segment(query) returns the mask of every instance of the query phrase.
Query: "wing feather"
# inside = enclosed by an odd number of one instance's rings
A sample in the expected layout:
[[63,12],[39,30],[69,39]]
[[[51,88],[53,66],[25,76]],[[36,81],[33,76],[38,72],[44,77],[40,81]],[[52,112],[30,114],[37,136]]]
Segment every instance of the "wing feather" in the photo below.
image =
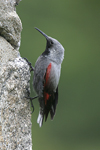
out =
[[46,71],[46,73],[44,79],[45,83],[44,81],[44,91],[43,92],[45,104],[44,112],[45,120],[46,122],[49,112],[50,112],[51,119],[53,119],[53,118],[55,114],[56,106],[58,102],[58,86],[55,93],[52,88],[51,90],[50,87],[49,88],[48,83],[50,83],[49,79],[50,81],[50,74],[52,66],[52,64],[50,63],[47,68]]

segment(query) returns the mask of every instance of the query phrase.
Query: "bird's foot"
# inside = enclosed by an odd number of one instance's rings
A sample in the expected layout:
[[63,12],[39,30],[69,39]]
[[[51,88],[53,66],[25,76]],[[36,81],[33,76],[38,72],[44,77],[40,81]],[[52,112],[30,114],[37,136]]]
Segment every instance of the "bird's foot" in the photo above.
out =
[[28,60],[27,58],[22,58],[26,60],[30,68],[30,72],[33,71],[34,71],[34,67],[32,65]]
[[39,96],[31,97],[29,96],[24,98],[30,99],[32,110],[31,115],[34,111],[34,106],[32,100],[37,98]]

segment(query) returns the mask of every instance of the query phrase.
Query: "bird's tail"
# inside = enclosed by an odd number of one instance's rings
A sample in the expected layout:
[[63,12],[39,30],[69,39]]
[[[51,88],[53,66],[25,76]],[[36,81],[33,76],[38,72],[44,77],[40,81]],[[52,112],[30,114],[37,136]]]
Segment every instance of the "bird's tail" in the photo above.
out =
[[44,118],[44,100],[42,96],[41,98],[37,99],[39,100],[40,108],[39,114],[37,119],[37,123],[38,123],[40,127],[42,126]]
[[37,122],[39,125],[41,127],[43,123],[44,118],[44,114],[43,116],[39,111],[38,119],[37,117]]
[[53,120],[55,114],[56,108],[58,101],[58,88],[57,86],[56,93],[55,91],[54,95],[50,96],[48,100],[47,101],[46,105],[45,106],[44,99],[43,98],[39,98],[40,110],[38,117],[37,122],[38,123],[40,127],[42,126],[44,118],[45,118],[45,122],[46,121],[49,113],[50,111],[51,120]]

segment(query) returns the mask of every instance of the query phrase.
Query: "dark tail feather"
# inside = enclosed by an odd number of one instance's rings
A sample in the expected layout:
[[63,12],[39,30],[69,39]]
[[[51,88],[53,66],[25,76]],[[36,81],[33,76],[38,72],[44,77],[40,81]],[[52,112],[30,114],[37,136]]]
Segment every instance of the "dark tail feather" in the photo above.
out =
[[58,88],[57,86],[56,92],[54,96],[55,98],[51,107],[50,113],[51,119],[52,121],[53,119],[56,111],[56,107],[58,102]]
[[47,105],[45,107],[45,112],[44,113],[45,117],[45,121],[46,121],[49,113],[50,111],[51,120],[53,120],[55,114],[56,108],[56,106],[58,102],[58,88],[57,86],[56,92],[51,96],[47,102]]
[[56,108],[58,101],[58,86],[56,90],[56,91],[53,96],[52,95],[48,101],[47,99],[47,104],[45,105],[43,98],[39,98],[40,108],[39,116],[38,117],[37,122],[39,125],[41,127],[43,123],[44,117],[45,115],[45,120],[46,122],[49,113],[50,111],[51,120],[53,120],[56,110]]
[[49,113],[49,109],[45,114],[45,123],[46,121]]
[[[51,108],[50,113],[51,120],[53,120],[55,114],[54,109],[55,108]],[[52,107],[53,107],[53,106],[52,105]]]

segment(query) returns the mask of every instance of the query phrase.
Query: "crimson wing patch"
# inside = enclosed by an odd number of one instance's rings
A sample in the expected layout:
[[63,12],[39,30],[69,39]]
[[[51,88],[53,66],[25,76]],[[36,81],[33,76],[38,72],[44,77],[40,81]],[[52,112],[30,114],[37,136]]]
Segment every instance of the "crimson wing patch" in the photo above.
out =
[[49,99],[50,96],[51,95],[46,92],[46,87],[47,87],[50,74],[51,68],[51,63],[50,63],[47,68],[46,71],[45,77],[44,90],[44,94],[45,106],[46,104],[48,99]]

